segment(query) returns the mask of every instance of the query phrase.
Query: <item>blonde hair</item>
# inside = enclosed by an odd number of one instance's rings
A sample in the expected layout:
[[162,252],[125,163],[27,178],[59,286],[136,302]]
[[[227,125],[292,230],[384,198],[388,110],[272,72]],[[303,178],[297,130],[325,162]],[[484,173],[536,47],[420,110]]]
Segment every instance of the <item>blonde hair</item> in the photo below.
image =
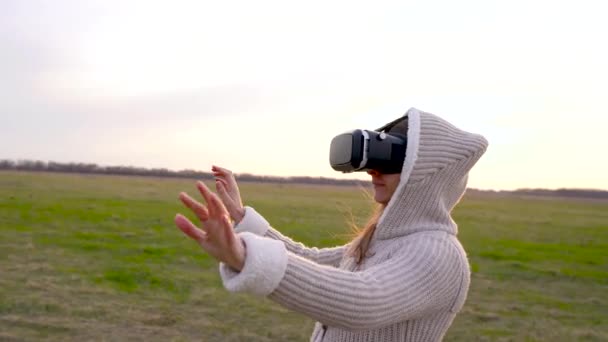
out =
[[386,206],[387,205],[382,204],[378,204],[365,226],[361,229],[354,227],[356,231],[355,236],[352,241],[351,245],[349,249],[348,254],[353,257],[358,265],[360,265],[365,257],[367,257],[368,252],[370,243],[377,226],[379,220]]

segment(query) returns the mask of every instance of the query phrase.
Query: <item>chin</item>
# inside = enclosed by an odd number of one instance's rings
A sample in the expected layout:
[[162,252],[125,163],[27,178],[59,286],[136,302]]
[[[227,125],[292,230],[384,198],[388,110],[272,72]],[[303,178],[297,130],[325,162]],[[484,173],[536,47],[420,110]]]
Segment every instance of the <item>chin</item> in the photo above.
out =
[[374,199],[377,203],[382,204],[387,204],[389,200],[382,194],[375,193]]

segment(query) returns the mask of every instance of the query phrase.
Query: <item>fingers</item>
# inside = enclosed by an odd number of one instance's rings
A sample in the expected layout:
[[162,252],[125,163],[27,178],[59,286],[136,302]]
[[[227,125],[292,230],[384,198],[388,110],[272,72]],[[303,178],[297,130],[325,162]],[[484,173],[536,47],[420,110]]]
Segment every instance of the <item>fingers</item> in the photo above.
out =
[[199,180],[196,184],[199,191],[203,196],[206,202],[210,217],[218,217],[221,215],[227,214],[227,211],[223,204],[216,194],[210,191],[204,183]]
[[232,177],[232,173],[230,170],[216,166],[212,166],[212,173],[216,180],[222,180],[226,181]]
[[232,225],[228,216],[224,215],[221,220],[222,230],[223,234],[224,232],[224,237],[229,245],[233,244],[232,243],[235,238],[235,234]]
[[227,209],[235,206],[234,200],[230,197],[230,195],[227,190],[227,188],[226,181],[220,178],[216,179],[216,187],[217,193]]
[[224,199],[223,196],[230,198],[230,195],[228,191],[228,184],[226,180],[221,178],[216,178],[216,188],[217,192],[222,200]]
[[237,191],[238,193],[238,187],[236,183],[236,180],[233,173],[229,170],[218,166],[213,165],[215,166],[212,166],[212,170],[213,174],[216,179],[216,180],[220,180],[224,181],[225,184],[227,189]]
[[184,205],[193,211],[200,221],[205,221],[209,219],[209,213],[207,209],[204,205],[193,199],[187,194],[187,193],[183,192],[179,194],[179,198]]
[[199,243],[203,243],[207,238],[207,234],[203,231],[195,226],[190,220],[181,214],[177,214],[174,220],[178,228],[186,235]]
[[228,186],[228,185],[227,181],[225,179],[221,178],[217,178],[215,179],[216,181],[216,185],[219,182],[223,184],[225,188],[226,187]]
[[231,176],[232,174],[233,173],[229,170],[225,168],[220,167],[215,165],[212,166],[212,171],[215,177],[216,176]]

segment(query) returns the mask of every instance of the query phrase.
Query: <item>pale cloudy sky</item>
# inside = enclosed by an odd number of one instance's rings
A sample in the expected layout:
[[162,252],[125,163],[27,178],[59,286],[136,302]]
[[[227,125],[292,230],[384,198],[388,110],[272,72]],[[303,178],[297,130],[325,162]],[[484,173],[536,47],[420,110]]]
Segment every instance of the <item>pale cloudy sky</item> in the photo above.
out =
[[469,186],[484,189],[512,189],[524,187],[571,187],[608,189],[608,81],[607,6],[603,1],[480,1],[174,1],[0,0],[0,159],[31,159],[151,167],[208,170],[213,163],[238,171],[256,174],[366,178],[363,174],[342,175],[331,170],[328,161],[329,142],[334,135],[353,128],[376,128],[413,107],[438,114],[460,127],[487,136],[491,147],[471,174]]

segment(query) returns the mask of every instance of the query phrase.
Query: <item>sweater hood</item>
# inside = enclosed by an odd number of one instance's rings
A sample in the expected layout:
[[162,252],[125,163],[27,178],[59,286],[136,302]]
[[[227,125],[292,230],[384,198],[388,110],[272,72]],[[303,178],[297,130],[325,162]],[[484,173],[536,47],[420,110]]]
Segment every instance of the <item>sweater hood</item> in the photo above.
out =
[[461,130],[438,116],[411,108],[403,115],[408,117],[408,125],[406,154],[399,184],[378,222],[374,238],[381,240],[393,238],[427,230],[440,230],[457,235],[457,226],[451,216],[451,212],[466,190],[468,173],[486,150],[489,142],[482,136]]

